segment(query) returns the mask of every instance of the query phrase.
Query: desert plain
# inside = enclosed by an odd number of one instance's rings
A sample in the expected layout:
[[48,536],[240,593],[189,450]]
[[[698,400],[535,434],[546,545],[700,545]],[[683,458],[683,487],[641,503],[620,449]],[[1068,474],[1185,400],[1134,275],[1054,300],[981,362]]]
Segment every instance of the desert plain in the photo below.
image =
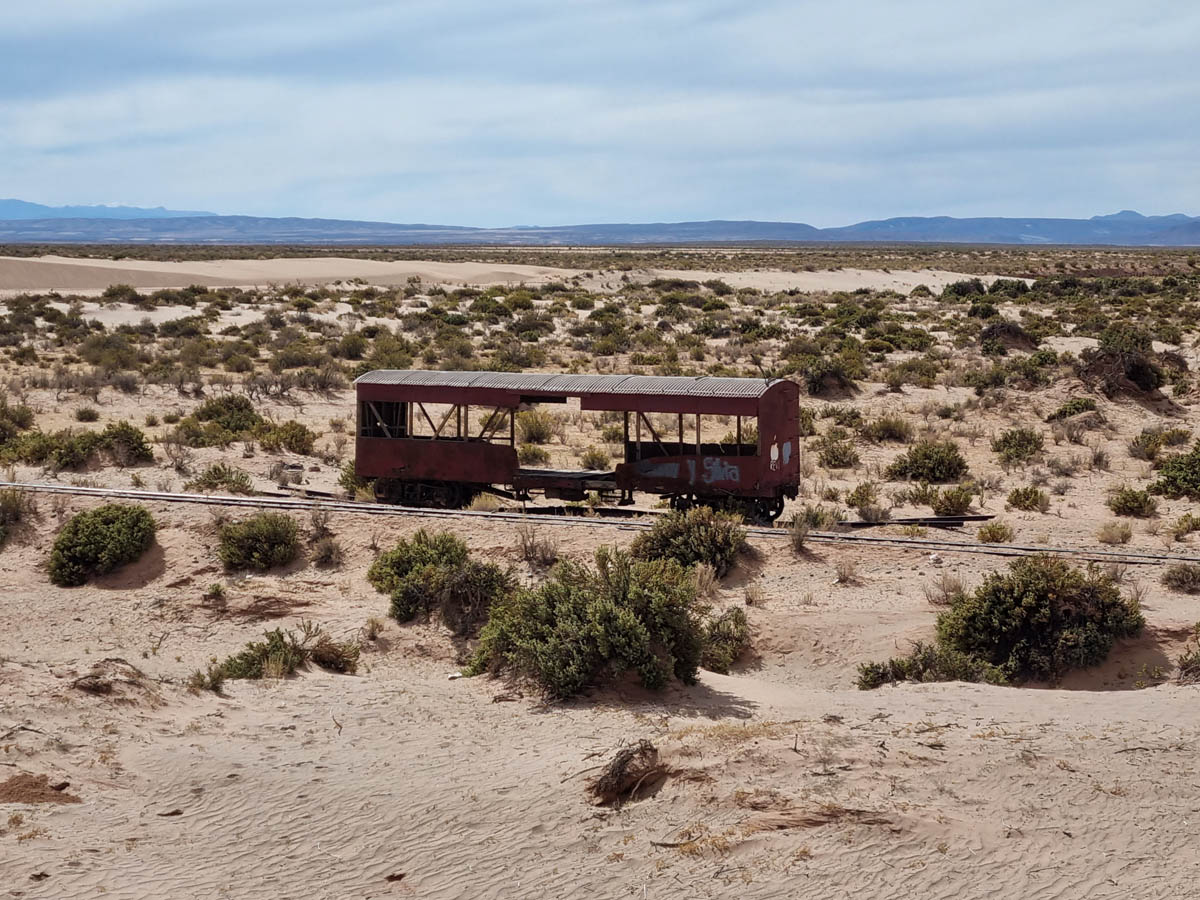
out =
[[[34,461],[18,433],[7,441],[5,482],[228,494],[204,473],[238,471],[248,494],[343,495],[354,436],[353,374],[376,366],[795,377],[811,419],[800,491],[771,537],[753,533],[736,566],[707,590],[712,608],[744,610],[751,644],[729,669],[655,691],[621,680],[561,702],[510,676],[459,677],[472,644],[435,622],[396,622],[366,573],[377,555],[420,529],[447,530],[528,587],[549,577],[510,523],[481,518],[293,512],[305,549],[290,564],[255,573],[225,568],[216,553],[218,528],[247,510],[145,500],[157,526],[152,547],[135,562],[74,588],[53,585],[46,570],[52,542],[71,516],[102,504],[98,497],[29,493],[0,550],[0,892],[21,898],[686,897],[1172,898],[1192,895],[1200,870],[1197,689],[1179,668],[1200,617],[1197,595],[1164,583],[1164,557],[1197,560],[1193,499],[1150,494],[1140,508],[1112,507],[1114,494],[1151,488],[1161,460],[1192,445],[1199,418],[1200,271],[1187,251],[1056,249],[493,251],[221,255],[220,248],[0,257],[1,378],[8,406],[31,411],[22,433],[75,434],[126,421],[145,433],[152,460],[93,454],[68,465]],[[931,639],[947,590],[972,588],[1012,562],[1007,556],[848,541],[792,545],[786,523],[806,509],[835,518],[920,516],[929,507],[887,469],[917,441],[954,441],[970,469],[970,508],[1009,528],[1001,544],[1075,551],[1074,565],[1103,567],[1146,618],[1139,634],[1118,640],[1102,664],[1015,686],[942,681],[858,689],[858,667]],[[305,620],[359,649],[353,675],[310,667],[288,678],[227,679],[218,692],[197,687],[191,675],[275,628],[295,629]],[[248,395],[266,423],[298,422],[313,439],[300,447],[181,436],[179,429],[207,400]],[[1163,380],[1137,391],[1085,362],[1114,325],[1139,328]],[[647,739],[657,748],[663,776],[618,803],[599,804],[586,787],[614,754]],[[588,451],[615,458],[603,423],[565,408],[529,463],[574,468]],[[561,522],[534,529],[556,558],[588,563],[600,546],[628,547],[637,530]],[[985,547],[974,525],[948,532],[883,524],[868,533]],[[992,446],[1011,429],[1034,430],[1041,444],[1019,459]],[[317,563],[315,530],[338,551]],[[1093,408],[1054,418],[1079,398]]]

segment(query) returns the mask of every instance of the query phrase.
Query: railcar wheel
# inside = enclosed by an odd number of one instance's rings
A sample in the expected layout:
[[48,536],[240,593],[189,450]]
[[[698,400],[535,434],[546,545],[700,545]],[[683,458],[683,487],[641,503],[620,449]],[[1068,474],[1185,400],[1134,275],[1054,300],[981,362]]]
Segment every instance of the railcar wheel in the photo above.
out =
[[770,525],[774,523],[783,512],[784,502],[783,498],[775,498],[771,499],[761,499],[756,501],[754,505],[754,516],[757,520],[766,525]]

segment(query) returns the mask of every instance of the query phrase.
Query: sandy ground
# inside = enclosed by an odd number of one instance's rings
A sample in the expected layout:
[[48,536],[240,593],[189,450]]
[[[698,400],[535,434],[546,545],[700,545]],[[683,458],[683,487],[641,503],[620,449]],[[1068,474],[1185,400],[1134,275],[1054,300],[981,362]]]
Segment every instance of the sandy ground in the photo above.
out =
[[[347,556],[341,569],[319,570],[304,559],[264,576],[227,575],[215,557],[215,513],[204,507],[148,503],[159,525],[156,543],[139,562],[82,588],[53,588],[42,569],[53,535],[67,517],[95,501],[40,499],[38,517],[0,549],[0,893],[21,898],[271,898],[686,897],[1175,898],[1193,896],[1200,870],[1197,688],[1169,684],[1173,660],[1200,614],[1195,598],[1166,591],[1154,566],[1128,566],[1123,587],[1142,591],[1147,630],[1117,646],[1105,666],[1072,675],[1056,689],[945,684],[859,692],[853,685],[858,662],[888,656],[931,634],[936,614],[924,591],[947,573],[973,585],[1004,562],[988,556],[822,545],[798,557],[782,541],[764,538],[720,586],[715,605],[746,605],[755,651],[727,677],[704,672],[699,685],[652,694],[628,686],[597,692],[569,704],[542,704],[530,691],[488,678],[454,679],[461,649],[436,626],[388,624],[365,651],[356,677],[313,671],[283,682],[229,682],[223,697],[186,691],[187,673],[274,628],[315,620],[338,638],[353,637],[388,604],[364,579],[372,557],[430,520],[338,514],[330,523]],[[1138,403],[1099,401],[1110,427],[1087,438],[1111,454],[1110,472],[1077,471],[1045,515],[1005,510],[1005,494],[1030,480],[1033,466],[1003,473],[988,446],[991,434],[1043,418],[1069,395],[1061,386],[1010,400],[949,426],[975,472],[996,478],[980,509],[1014,525],[1017,542],[1095,549],[1108,488],[1144,477],[1148,464],[1128,458],[1124,440],[1161,416]],[[594,806],[584,789],[588,779],[620,746],[645,738],[655,742],[672,774],[620,809]],[[938,422],[930,408],[971,396],[966,389],[908,389],[898,397],[871,384],[848,402],[870,415],[899,412],[918,425]],[[102,392],[94,426],[192,408],[198,401],[150,386],[137,395]],[[481,558],[513,566],[521,580],[534,580],[511,531],[482,521],[444,520]],[[324,433],[318,447],[332,449],[329,421],[352,411],[350,392],[261,404],[276,419],[297,418]],[[59,475],[59,482],[179,490],[186,479],[164,464]],[[1156,519],[1136,523],[1127,550],[1198,554],[1195,539],[1171,544],[1168,524],[1195,504],[1165,500]],[[901,447],[864,445],[859,469],[807,477],[803,500],[877,476]],[[543,527],[565,557],[587,560],[602,543],[628,544],[632,532],[565,525]],[[260,489],[275,489],[268,472],[279,456],[197,449],[192,470],[222,459],[247,471]],[[44,776],[80,803],[17,803],[3,785],[11,775]],[[27,395],[44,430],[73,426],[74,401],[56,402],[52,390]],[[586,420],[550,446],[556,464],[569,465],[599,434]],[[336,465],[285,454],[311,488],[333,489]],[[722,273],[721,278],[801,279],[846,273]],[[1048,434],[1045,461],[1085,455],[1085,445],[1055,444]],[[862,280],[914,277],[934,287],[934,273],[878,272]],[[19,466],[12,475],[26,481],[53,480],[39,469]],[[106,307],[113,323],[142,317],[129,307]],[[854,580],[836,585],[835,567],[854,560]],[[90,672],[112,688],[105,695],[86,692]],[[225,586],[224,605],[203,598],[214,582]],[[1193,410],[1170,423],[1200,426]]]
[[[297,282],[319,284],[346,281],[357,278],[376,285],[399,285],[416,276],[428,283],[481,285],[543,282],[568,279],[580,274],[578,270],[524,265],[496,266],[484,263],[417,261],[388,262],[331,257],[180,262],[88,259],[49,256],[31,259],[0,257],[0,292],[45,291],[96,293],[113,284],[127,284],[139,288],[181,288],[189,285],[250,287]],[[668,276],[702,281],[717,277],[736,287],[754,287],[764,291],[796,288],[812,291],[852,290],[861,287],[907,292],[920,283],[937,290],[948,283],[972,276],[932,269],[917,271],[879,271],[852,269],[805,272],[762,271],[722,273],[700,270],[650,269],[638,273],[639,281]],[[603,273],[590,277],[589,282],[605,281]]]
[[[451,642],[433,627],[389,625],[354,678],[313,672],[279,684],[230,683],[226,697],[188,695],[177,682],[187,670],[274,624],[304,614],[344,636],[385,605],[361,577],[370,556],[367,532],[385,546],[418,522],[342,519],[334,524],[351,553],[344,570],[326,575],[305,567],[231,583],[226,610],[207,608],[199,594],[219,574],[212,560],[210,515],[190,508],[158,506],[159,548],[136,566],[92,587],[68,591],[30,585],[30,567],[43,551],[31,541],[5,551],[1,573],[0,772],[44,774],[81,798],[81,804],[0,804],[0,882],[10,895],[34,898],[281,897],[861,897],[1186,897],[1198,873],[1194,819],[1200,812],[1195,754],[1200,728],[1194,689],[1165,685],[1138,691],[1021,690],[968,685],[907,686],[864,693],[849,688],[851,660],[887,651],[903,634],[927,631],[929,615],[913,584],[932,567],[902,553],[874,555],[860,588],[825,589],[813,607],[798,608],[776,590],[749,612],[761,658],[727,677],[705,673],[699,685],[652,694],[628,687],[549,707],[498,680],[448,680],[457,667]],[[594,806],[584,790],[589,774],[625,742],[654,740],[673,774],[641,800],[615,809]],[[512,537],[475,523],[454,527],[484,557],[516,563]],[[564,554],[583,557],[609,536],[566,526],[555,529]],[[764,545],[760,579],[794,579],[797,562]],[[96,664],[114,680],[112,693],[98,697],[74,686]],[[723,599],[737,596],[736,575]]]

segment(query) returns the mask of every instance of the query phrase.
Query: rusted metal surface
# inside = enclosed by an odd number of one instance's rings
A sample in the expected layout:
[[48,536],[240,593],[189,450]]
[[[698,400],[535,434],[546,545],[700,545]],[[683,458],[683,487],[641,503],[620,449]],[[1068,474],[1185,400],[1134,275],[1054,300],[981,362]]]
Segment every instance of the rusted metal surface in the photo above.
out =
[[707,376],[585,375],[543,373],[471,372],[412,370],[375,370],[358,377],[355,385],[384,384],[397,386],[490,388],[526,393],[564,394],[570,396],[601,393],[630,395],[665,394],[698,397],[761,397],[778,379],[759,379]]
[[407,439],[359,438],[356,442],[355,472],[361,477],[458,482],[482,484],[509,484],[518,467],[516,451],[507,444],[498,444],[485,441],[432,440],[428,438]]

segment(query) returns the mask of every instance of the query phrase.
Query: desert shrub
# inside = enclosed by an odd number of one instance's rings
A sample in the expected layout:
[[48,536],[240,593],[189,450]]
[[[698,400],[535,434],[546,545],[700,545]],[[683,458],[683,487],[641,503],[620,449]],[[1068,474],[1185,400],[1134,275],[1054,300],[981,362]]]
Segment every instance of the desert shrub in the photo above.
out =
[[794,513],[791,521],[789,525],[789,532],[788,536],[789,542],[793,550],[798,553],[803,552],[806,544],[811,527],[801,513]]
[[493,603],[514,591],[515,582],[511,574],[494,564],[468,559],[457,566],[427,565],[411,571],[391,593],[389,614],[398,621],[404,622],[435,615],[455,634],[465,636],[474,635],[487,619]]
[[1111,492],[1106,502],[1108,507],[1114,514],[1139,518],[1146,518],[1155,515],[1157,508],[1157,502],[1145,491],[1125,486],[1116,489]]
[[1044,445],[1044,439],[1042,434],[1034,429],[1026,428],[1016,428],[1005,431],[991,442],[992,450],[1006,463],[1019,463],[1024,462],[1041,453]]
[[380,555],[368,570],[368,580],[379,591],[391,595],[390,615],[399,621],[436,616],[455,633],[461,635],[474,634],[486,619],[493,603],[499,598],[512,593],[516,584],[511,574],[495,565],[470,559],[464,542],[448,532],[430,533],[421,528],[411,539],[401,540],[393,549]]
[[1136,603],[1122,597],[1114,579],[1096,569],[1074,569],[1066,561],[1046,555],[1016,559],[1005,573],[992,573],[973,593],[959,598],[938,618],[937,637],[943,647],[965,653],[999,668],[1007,679],[1058,678],[1067,671],[1103,662],[1116,639],[1136,634],[1145,623]]
[[1046,418],[1047,423],[1061,421],[1079,414],[1096,410],[1096,404],[1094,399],[1087,397],[1075,397],[1065,402]]
[[1006,543],[1012,541],[1015,536],[1014,528],[1006,523],[996,520],[984,524],[977,530],[977,539],[982,543]]
[[77,421],[87,423],[99,421],[99,412],[93,407],[81,407],[75,410],[74,417]]
[[409,539],[401,539],[394,548],[381,554],[374,560],[367,573],[367,580],[381,593],[392,593],[402,584],[405,578],[415,570],[427,566],[455,567],[464,564],[468,558],[468,552],[465,542],[449,532],[431,533],[421,528]]
[[896,415],[885,415],[863,425],[860,430],[860,434],[866,439],[874,442],[891,441],[903,443],[907,443],[912,440],[914,433],[913,425],[904,417]]
[[1173,591],[1191,594],[1200,593],[1200,565],[1184,563],[1177,563],[1166,566],[1161,579],[1164,586]]
[[153,461],[153,454],[148,439],[142,430],[124,420],[108,424],[99,435],[99,447],[108,454],[117,465],[124,466]]
[[564,698],[632,670],[647,688],[661,688],[672,676],[688,684],[695,682],[705,643],[705,630],[694,581],[686,569],[673,559],[639,559],[618,550],[602,548],[596,552],[594,568],[571,562],[561,562],[542,585],[507,596],[493,605],[489,620],[480,633],[480,644],[468,670],[470,674],[507,671],[536,683],[551,697]]
[[884,684],[904,681],[922,683],[955,681],[1003,684],[1008,682],[1002,670],[974,656],[937,643],[915,642],[908,655],[893,658],[881,663],[872,662],[859,664],[857,686],[863,690],[876,689]]
[[18,488],[5,488],[0,491],[0,546],[4,545],[15,526],[19,524],[27,517],[36,513],[36,506],[32,495]]
[[1108,398],[1123,393],[1142,395],[1155,391],[1165,382],[1165,376],[1153,353],[1151,336],[1131,325],[1118,323],[1107,326],[1099,335],[1099,347],[1085,349],[1080,356],[1079,374],[1084,380],[1097,386]]
[[1127,447],[1131,458],[1147,461],[1152,461],[1156,459],[1164,444],[1162,429],[1150,428],[1144,428],[1140,433],[1129,441]]
[[252,400],[248,396],[231,394],[209,398],[195,410],[194,417],[201,422],[214,422],[222,428],[236,435],[253,431],[265,422],[257,411]]
[[545,448],[532,443],[525,443],[518,445],[517,449],[518,461],[521,465],[532,466],[547,465],[550,461],[550,454]]
[[551,566],[558,560],[559,555],[558,544],[553,538],[541,534],[533,525],[527,524],[518,525],[516,530],[522,558],[532,565],[544,568]]
[[279,628],[264,633],[264,641],[248,642],[243,650],[228,657],[219,664],[210,665],[207,672],[194,672],[188,684],[194,688],[202,687],[219,691],[221,683],[227,679],[285,678],[307,667],[310,662],[328,670],[351,675],[356,671],[360,650],[358,643],[334,641],[317,625],[302,620],[299,634]]
[[600,448],[594,446],[590,446],[580,455],[580,462],[585,470],[604,471],[608,469],[612,463],[608,452]]
[[1200,517],[1189,513],[1185,513],[1176,522],[1171,529],[1175,540],[1182,540],[1187,536],[1192,533],[1200,530]]
[[1176,662],[1179,682],[1183,684],[1194,684],[1200,681],[1200,622],[1193,629],[1193,633]]
[[548,443],[558,428],[557,418],[550,412],[540,409],[530,409],[518,413],[516,425],[519,439],[522,443],[535,444]]
[[350,497],[354,497],[357,493],[370,485],[371,479],[361,477],[356,474],[354,460],[347,460],[342,466],[339,472],[338,486],[345,490]]
[[218,531],[218,556],[227,569],[247,569],[265,570],[291,562],[297,555],[299,548],[297,523],[284,513],[263,512],[241,520],[223,524]]
[[826,507],[822,505],[814,506],[806,503],[801,509],[793,514],[793,524],[801,523],[809,529],[824,530],[831,530],[837,527],[841,518],[838,509]]
[[731,666],[750,647],[750,631],[748,622],[744,611],[737,607],[731,607],[718,616],[711,618],[706,622],[704,630],[704,646],[700,663],[703,668],[722,674],[727,674]]
[[252,494],[253,488],[250,477],[246,472],[224,463],[216,463],[209,466],[195,478],[184,485],[185,490],[194,491],[213,491],[221,489],[234,494]]
[[636,537],[630,548],[631,556],[641,560],[656,560],[671,559],[686,567],[705,562],[712,566],[719,577],[723,577],[734,565],[738,556],[745,548],[745,530],[736,518],[703,505],[684,511],[675,511],[658,519],[653,526]]
[[1007,498],[1008,505],[1014,509],[1025,511],[1036,511],[1044,513],[1050,509],[1050,500],[1047,494],[1034,485],[1029,485],[1016,488],[1011,491]]
[[827,469],[840,469],[853,468],[859,464],[860,458],[854,446],[842,428],[838,427],[832,429],[815,443],[818,450],[818,462]]
[[878,502],[878,486],[871,482],[862,482],[847,494],[845,499],[847,506],[859,511]]
[[1126,544],[1132,537],[1132,527],[1126,522],[1115,521],[1103,524],[1097,531],[1097,540],[1102,543],[1111,545]]
[[1188,453],[1170,455],[1158,462],[1158,479],[1150,485],[1149,492],[1173,499],[1186,498],[1192,500],[1200,500],[1200,441],[1198,441]]
[[291,420],[257,432],[262,448],[269,452],[276,452],[282,449],[301,455],[312,455],[317,435],[305,425],[295,420]]
[[957,445],[952,441],[937,442],[933,441],[923,441],[914,445],[887,468],[885,475],[890,480],[913,480],[937,484],[941,484],[958,480],[968,473],[968,465]]
[[811,436],[816,434],[816,413],[814,409],[810,407],[799,407],[799,436]]
[[932,499],[930,503],[933,513],[937,516],[953,516],[964,515],[969,511],[974,490],[968,485],[958,485],[958,486],[938,491]]
[[109,504],[74,515],[61,530],[54,542],[48,562],[50,581],[59,586],[75,586],[83,584],[92,577],[108,573],[138,559],[153,543],[156,526],[150,513],[140,506]]
[[313,543],[310,556],[313,563],[319,567],[326,568],[336,568],[341,566],[344,558],[344,552],[339,542],[331,536],[325,536],[318,539]]

